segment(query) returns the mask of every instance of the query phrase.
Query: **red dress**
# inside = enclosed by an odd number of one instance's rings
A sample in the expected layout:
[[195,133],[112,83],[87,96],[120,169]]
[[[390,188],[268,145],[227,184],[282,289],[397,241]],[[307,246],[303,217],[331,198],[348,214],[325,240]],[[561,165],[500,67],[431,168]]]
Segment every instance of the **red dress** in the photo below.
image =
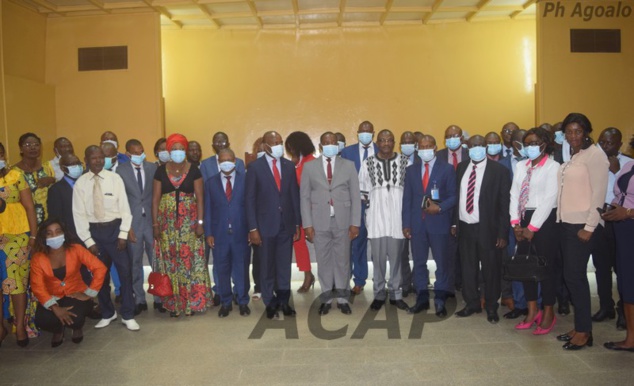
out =
[[[300,236],[299,240],[293,243],[293,246],[296,258],[296,262],[298,269],[302,272],[310,271],[311,269],[310,254],[306,243],[305,234],[303,227],[300,227]],[[296,166],[296,173],[298,184],[302,185],[301,184],[301,176],[304,164],[307,162],[313,161],[315,158],[311,153],[310,155],[304,156]]]

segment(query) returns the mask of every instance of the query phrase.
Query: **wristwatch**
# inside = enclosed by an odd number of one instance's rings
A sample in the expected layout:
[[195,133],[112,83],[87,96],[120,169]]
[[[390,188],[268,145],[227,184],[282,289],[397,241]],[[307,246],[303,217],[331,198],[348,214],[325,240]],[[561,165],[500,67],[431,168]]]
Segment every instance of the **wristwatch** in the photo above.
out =
[[201,225],[203,225],[203,220],[198,220],[198,224]]

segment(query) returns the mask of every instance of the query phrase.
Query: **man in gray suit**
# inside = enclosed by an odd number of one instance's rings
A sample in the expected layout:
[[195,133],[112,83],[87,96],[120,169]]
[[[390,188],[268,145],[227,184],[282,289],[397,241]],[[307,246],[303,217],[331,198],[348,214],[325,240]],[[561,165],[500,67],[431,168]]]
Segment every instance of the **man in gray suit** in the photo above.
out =
[[322,288],[320,314],[324,315],[329,312],[333,298],[337,298],[338,308],[345,314],[351,314],[348,298],[350,291],[350,241],[358,236],[361,217],[361,203],[358,177],[354,163],[338,156],[338,138],[333,132],[325,132],[320,138],[320,150],[322,155],[313,161],[306,163],[302,173],[300,189],[300,201],[302,222],[305,230],[307,240],[314,243],[315,247],[319,282]]
[[[129,237],[128,249],[132,260],[132,273],[133,291],[136,305],[135,314],[137,315],[148,309],[144,289],[143,252],[147,254],[150,265],[154,259],[153,237],[151,212],[153,187],[153,179],[157,168],[156,164],[146,161],[143,145],[137,139],[130,139],[126,144],[126,154],[132,161],[120,164],[115,172],[120,175],[124,183],[132,215],[132,222]],[[154,309],[164,312],[159,297],[154,298]]]

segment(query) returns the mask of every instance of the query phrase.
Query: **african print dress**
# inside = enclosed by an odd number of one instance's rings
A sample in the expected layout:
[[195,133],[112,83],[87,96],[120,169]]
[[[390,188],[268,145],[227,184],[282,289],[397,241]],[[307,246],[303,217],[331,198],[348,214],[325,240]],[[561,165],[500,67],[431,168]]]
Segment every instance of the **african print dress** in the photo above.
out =
[[194,193],[194,181],[202,177],[201,173],[198,168],[193,167],[178,181],[172,180],[166,170],[166,166],[162,165],[156,171],[154,179],[161,182],[161,199],[159,204],[157,221],[160,232],[160,236],[156,243],[157,268],[159,272],[168,274],[172,282],[173,296],[163,298],[163,306],[167,311],[179,313],[183,311],[187,314],[193,311],[199,312],[211,307],[211,299],[210,280],[208,268],[204,254],[204,243],[203,236],[198,237],[195,233],[198,219],[196,197]]
[[14,169],[22,173],[32,193],[36,215],[36,219],[38,226],[48,217],[47,205],[48,187],[38,188],[38,181],[40,178],[51,177],[55,178],[55,172],[49,161],[47,161],[42,163],[42,167],[38,170],[34,172],[28,172],[21,169],[17,166],[14,166]]

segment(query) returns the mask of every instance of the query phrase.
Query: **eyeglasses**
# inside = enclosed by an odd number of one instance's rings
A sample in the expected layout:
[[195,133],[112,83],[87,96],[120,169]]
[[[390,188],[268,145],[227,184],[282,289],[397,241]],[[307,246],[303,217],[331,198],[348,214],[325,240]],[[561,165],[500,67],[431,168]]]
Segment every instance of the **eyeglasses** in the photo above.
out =
[[24,143],[22,146],[26,148],[39,148],[41,146],[40,143],[33,142],[31,143]]

